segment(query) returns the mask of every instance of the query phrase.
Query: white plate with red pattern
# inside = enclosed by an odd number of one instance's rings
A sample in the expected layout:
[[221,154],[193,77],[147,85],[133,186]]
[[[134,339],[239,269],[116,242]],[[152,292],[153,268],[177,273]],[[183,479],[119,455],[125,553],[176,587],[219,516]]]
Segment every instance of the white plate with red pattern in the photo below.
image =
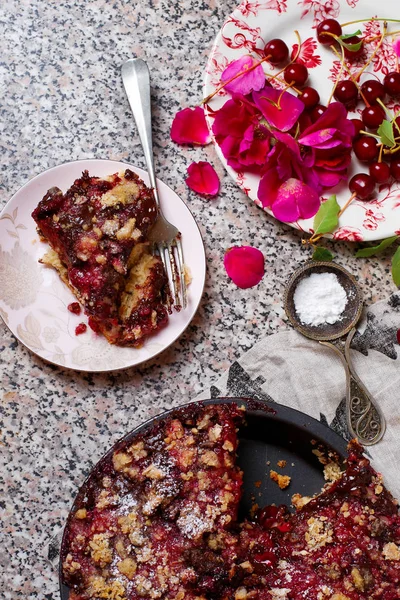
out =
[[[220,83],[221,74],[228,64],[244,55],[259,56],[255,50],[262,49],[269,40],[276,38],[284,39],[291,53],[297,42],[295,30],[300,34],[301,46],[298,61],[304,63],[310,72],[307,84],[318,89],[322,105],[327,103],[340,67],[340,62],[330,50],[317,42],[315,29],[319,22],[328,18],[335,18],[341,23],[362,19],[366,21],[343,29],[343,33],[353,33],[359,28],[363,35],[368,34],[378,35],[382,29],[382,22],[371,22],[372,16],[387,19],[398,17],[398,3],[394,0],[386,0],[377,5],[376,0],[243,0],[242,4],[227,18],[216,39],[207,64],[205,76],[204,97],[214,92]],[[337,240],[358,241],[372,241],[400,234],[400,183],[393,182],[378,189],[371,202],[354,200],[341,216],[338,229],[330,236]],[[382,81],[384,74],[397,69],[397,57],[392,45],[392,38],[388,36],[361,80],[378,77]],[[241,188],[256,204],[261,205],[257,193],[260,176],[244,172],[237,172],[229,166],[220,148],[216,145],[219,157],[231,176]],[[324,193],[325,198],[336,192],[339,203],[342,207],[351,195],[346,182]],[[231,96],[222,89],[210,102],[210,107],[215,110],[221,107]],[[347,179],[359,172],[368,172],[368,167],[353,156]],[[312,231],[313,218],[290,223],[296,228],[307,232]],[[394,112],[400,111],[400,99],[384,102]],[[361,69],[365,59],[349,64],[353,74]],[[359,103],[354,114],[349,112],[349,118],[358,117],[365,104]],[[266,72],[274,74],[280,69],[264,62]],[[399,23],[389,23],[389,32],[400,29]],[[213,122],[212,112],[207,118],[210,129]]]
[[146,340],[141,348],[133,348],[110,345],[103,336],[95,334],[88,326],[86,333],[75,335],[77,324],[88,322],[84,314],[76,315],[67,310],[67,306],[76,300],[67,286],[63,284],[55,270],[40,264],[39,260],[48,249],[48,244],[40,241],[31,213],[50,187],[57,186],[64,192],[88,169],[90,175],[104,177],[131,168],[149,185],[147,173],[141,169],[125,163],[108,160],[82,160],[56,166],[34,177],[17,192],[6,205],[0,215],[0,316],[18,340],[38,356],[54,364],[71,369],[94,372],[112,371],[138,365],[158,355],[176,341],[189,325],[197,310],[203,293],[206,267],[204,246],[200,232],[191,212],[175,192],[159,179],[158,184],[161,205],[166,218],[175,224],[181,232],[185,263],[192,277],[188,290],[188,307],[180,312],[174,311],[165,327]]

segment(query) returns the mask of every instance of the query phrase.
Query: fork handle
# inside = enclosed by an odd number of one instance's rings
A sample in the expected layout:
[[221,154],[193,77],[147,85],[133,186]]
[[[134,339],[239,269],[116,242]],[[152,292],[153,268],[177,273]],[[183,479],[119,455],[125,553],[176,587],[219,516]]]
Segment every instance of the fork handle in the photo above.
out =
[[139,58],[134,58],[126,61],[121,68],[122,78],[126,94],[135,120],[146,162],[150,185],[153,189],[156,202],[159,206],[159,200],[155,175],[153,154],[152,137],[151,108],[150,81],[150,76],[148,67],[145,61]]

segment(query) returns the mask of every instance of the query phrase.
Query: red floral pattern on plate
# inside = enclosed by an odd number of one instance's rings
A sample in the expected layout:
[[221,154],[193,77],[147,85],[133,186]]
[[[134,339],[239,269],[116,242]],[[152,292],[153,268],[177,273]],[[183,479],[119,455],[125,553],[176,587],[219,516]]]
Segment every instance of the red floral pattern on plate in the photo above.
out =
[[[323,105],[327,103],[332,91],[332,82],[336,80],[341,70],[340,62],[328,48],[320,46],[316,41],[315,28],[320,21],[327,18],[336,18],[342,23],[364,19],[368,21],[344,28],[346,33],[351,33],[359,27],[366,39],[374,38],[382,33],[382,22],[373,21],[371,17],[395,18],[397,14],[397,3],[393,0],[387,0],[379,6],[379,16],[375,0],[315,0],[243,0],[237,10],[227,18],[217,38],[207,66],[204,96],[209,95],[219,86],[222,71],[233,61],[245,55],[262,58],[265,43],[276,36],[282,38],[291,50],[291,57],[296,56],[299,44],[294,31],[299,31],[300,45],[298,60],[309,68],[309,85],[317,88]],[[377,199],[370,203],[354,202],[341,216],[339,228],[333,238],[354,241],[372,241],[392,236],[400,227],[400,190],[397,182],[387,186],[381,186]],[[353,75],[358,73],[372,55],[372,61],[361,81],[367,78],[369,72],[371,77],[382,79],[386,73],[396,68],[397,60],[390,36],[386,39],[374,57],[373,52],[379,42],[379,36],[369,42],[365,51],[359,59],[347,65]],[[241,188],[258,206],[262,205],[257,194],[260,177],[248,171],[238,173],[228,166],[217,144],[217,152],[228,171]],[[231,95],[225,91],[221,91],[212,98],[207,118],[210,129],[213,122],[213,112],[221,107]],[[336,193],[342,207],[350,195],[346,185],[331,190]],[[312,219],[298,221],[290,225],[306,232],[312,232]],[[359,171],[366,172],[368,168],[353,158],[354,165],[348,175]],[[396,112],[400,110],[400,101],[391,99],[387,103],[388,108]],[[267,74],[277,73],[279,69],[265,62],[264,69]],[[389,23],[389,30],[397,31],[396,23]],[[275,87],[282,88],[282,82],[275,80]],[[351,117],[356,116],[362,108],[361,104]]]
[[322,62],[321,58],[319,54],[315,54],[317,50],[317,41],[313,38],[307,38],[300,46],[300,51],[297,56],[298,48],[299,48],[298,44],[294,44],[291,54],[292,61],[297,55],[296,62],[304,64],[308,68],[313,68],[319,66]]

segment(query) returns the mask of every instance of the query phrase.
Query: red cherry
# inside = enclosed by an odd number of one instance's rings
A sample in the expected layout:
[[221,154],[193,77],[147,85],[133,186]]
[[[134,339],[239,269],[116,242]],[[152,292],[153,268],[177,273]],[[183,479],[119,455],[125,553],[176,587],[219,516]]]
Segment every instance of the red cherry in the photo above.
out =
[[349,188],[352,193],[356,193],[357,197],[362,200],[365,200],[370,197],[373,193],[375,189],[375,181],[371,176],[364,173],[358,173],[352,177],[349,183]]
[[305,87],[299,95],[298,97],[304,104],[306,109],[309,110],[313,109],[320,101],[320,97],[318,93],[314,88],[310,87]]
[[338,37],[342,35],[342,29],[338,21],[334,19],[325,19],[319,23],[316,30],[317,34],[317,38],[319,42],[323,45],[331,45],[336,41],[331,35],[326,34],[332,34]]
[[300,86],[304,85],[308,78],[308,71],[304,64],[298,63],[294,63],[287,66],[284,72],[284,78],[286,82],[290,84],[294,84]]
[[311,111],[310,115],[312,122],[314,122],[318,120],[324,113],[327,109],[327,107],[323,105],[319,104],[317,104]]
[[353,149],[356,156],[360,161],[367,162],[371,162],[377,159],[379,152],[377,144],[377,140],[375,138],[363,135],[357,139],[353,142]]
[[356,139],[357,138],[361,135],[359,131],[364,130],[364,123],[359,119],[353,118],[355,119],[351,119],[351,121],[354,125],[355,129],[355,134],[354,138]]
[[344,48],[344,53],[346,57],[350,60],[354,60],[358,58],[363,52],[364,48],[363,47],[363,40],[357,36],[353,36],[347,39],[346,38],[345,43],[349,45],[356,45],[360,43],[361,41],[361,47],[357,50],[351,50],[345,47]]
[[374,179],[376,183],[381,184],[387,183],[391,177],[390,168],[388,164],[384,162],[372,162],[369,166],[369,170],[370,176]]
[[375,105],[365,107],[362,112],[362,121],[364,122],[365,126],[371,129],[377,129],[385,118],[385,112],[383,108],[379,105],[375,104]]
[[400,95],[400,72],[390,72],[384,77],[383,84],[385,90],[390,96],[395,97]]
[[339,81],[335,89],[334,98],[338,101],[343,103],[347,108],[351,107],[355,107],[358,97],[358,89],[356,85],[353,81],[349,80],[343,80]]
[[361,92],[366,101],[370,104],[373,105],[377,103],[378,99],[382,101],[384,100],[386,93],[384,87],[380,81],[376,80],[366,80],[361,86]]
[[279,39],[274,39],[267,42],[264,48],[265,56],[269,56],[268,60],[272,64],[278,64],[283,62],[287,59],[289,54],[289,50],[286,44],[283,40]]
[[400,181],[400,159],[396,158],[391,162],[390,167],[390,172],[392,176],[396,181]]

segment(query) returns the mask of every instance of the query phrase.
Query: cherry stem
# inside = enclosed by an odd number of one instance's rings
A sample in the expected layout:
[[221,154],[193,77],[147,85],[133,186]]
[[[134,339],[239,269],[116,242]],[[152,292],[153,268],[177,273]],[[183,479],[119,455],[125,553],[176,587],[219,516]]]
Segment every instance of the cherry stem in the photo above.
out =
[[354,191],[353,193],[349,199],[347,201],[343,207],[342,207],[337,216],[338,216],[338,219],[348,207],[357,195],[356,191],[355,193]]
[[[367,107],[371,106],[370,105],[370,104],[364,95],[359,84],[354,78],[352,74],[350,69],[344,61],[343,65],[347,72],[349,76],[349,78],[356,86],[363,100]],[[343,56],[341,57],[339,53],[335,47],[331,46],[332,49],[336,55],[339,59],[343,60]]]
[[224,82],[219,86],[200,103],[206,104],[220,91],[226,87],[226,85],[230,83],[239,77],[253,70],[257,67],[262,63],[270,59],[272,55],[268,55],[250,67],[241,71],[233,76],[229,80]]
[[340,49],[341,47],[341,67],[333,87],[329,98],[327,104],[328,107],[331,102],[333,98],[338,84],[342,76],[343,71],[345,62],[344,48],[341,44]]
[[[300,53],[301,47],[301,39],[298,31],[296,30],[294,31],[297,37],[298,41],[298,48],[295,57],[282,69],[275,74],[273,75],[269,75],[268,73],[269,81],[270,81],[274,79],[278,79],[279,82],[280,80],[278,78],[280,74],[284,72],[285,71],[287,67],[296,62],[297,59]],[[296,88],[292,88],[297,92],[295,93],[300,93]]]
[[385,105],[380,98],[377,98],[377,102],[384,110],[387,115],[391,116],[389,111],[387,107]]
[[360,23],[364,23],[368,21],[373,21],[371,22],[380,21],[393,22],[400,23],[400,19],[390,19],[386,18],[372,17],[372,18],[368,20],[364,19],[361,19],[348,22],[341,24],[341,27],[343,27],[354,24]]
[[[373,36],[375,37],[365,39],[365,42],[368,43],[372,42],[381,37],[381,33],[380,35]],[[385,34],[385,37],[392,36],[390,35],[395,35],[400,33],[400,30],[396,30],[398,31],[394,31],[388,32],[388,30]]]
[[359,80],[362,74],[368,67],[373,60],[381,46],[384,40],[387,30],[387,23],[385,19],[383,26],[383,31],[380,37],[380,40],[370,57],[369,59],[361,70],[357,73],[356,77],[355,77],[357,81]]
[[303,242],[309,244],[314,245],[322,238],[324,234],[320,234],[316,235],[314,234],[309,238],[310,239]]

